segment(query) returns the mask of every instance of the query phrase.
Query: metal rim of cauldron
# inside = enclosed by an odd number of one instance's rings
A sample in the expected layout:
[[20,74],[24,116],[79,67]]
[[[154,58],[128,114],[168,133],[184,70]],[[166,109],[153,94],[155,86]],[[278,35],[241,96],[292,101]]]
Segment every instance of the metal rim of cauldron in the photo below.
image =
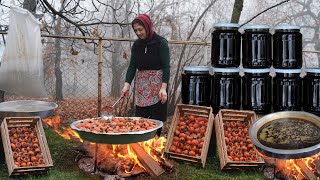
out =
[[297,118],[299,118],[312,122],[320,127],[320,117],[317,116],[313,114],[302,111],[281,111],[283,112],[278,112],[272,113],[262,117],[257,120],[250,126],[249,131],[249,135],[253,144],[255,145],[256,149],[265,155],[269,157],[277,158],[282,159],[293,159],[304,158],[309,157],[320,152],[320,142],[316,145],[310,147],[298,149],[293,149],[289,150],[285,149],[279,149],[268,147],[260,143],[257,136],[257,133],[262,126],[270,121],[285,117],[288,118],[292,117]]
[[[48,106],[48,109],[42,111],[52,110],[58,107],[58,105],[56,103],[52,102],[41,101],[33,100],[16,100],[14,101],[9,101],[1,102],[0,105],[3,106],[12,104],[17,103],[15,104],[22,103],[37,103],[42,104],[49,105],[49,104],[53,106]],[[1,111],[1,107],[0,109],[0,112],[27,112],[25,113],[34,112],[41,112],[39,111],[34,111],[30,110],[22,111]]]
[[[17,117],[36,116],[40,116],[41,118],[45,118],[49,116],[56,107],[57,109],[58,105],[56,103],[52,102],[43,101],[33,100],[16,100],[12,101],[8,101],[2,102],[0,104],[0,117]],[[19,104],[22,105],[31,105],[33,104],[46,106],[46,109],[40,110],[16,110],[8,108],[8,107],[12,106],[17,105]]]
[[[158,120],[151,119],[147,119],[154,122],[158,125],[157,128],[155,128],[143,131],[134,132],[114,133],[90,132],[92,131],[81,130],[76,127],[77,124],[85,120],[86,119],[82,120],[79,120],[74,122],[70,125],[71,129],[75,130],[79,135],[81,139],[92,142],[108,144],[127,144],[145,141],[150,139],[153,138],[156,133],[157,130],[163,126],[163,122]],[[142,117],[129,117],[127,118],[134,119],[138,119]],[[97,118],[90,118],[94,120],[99,119]]]

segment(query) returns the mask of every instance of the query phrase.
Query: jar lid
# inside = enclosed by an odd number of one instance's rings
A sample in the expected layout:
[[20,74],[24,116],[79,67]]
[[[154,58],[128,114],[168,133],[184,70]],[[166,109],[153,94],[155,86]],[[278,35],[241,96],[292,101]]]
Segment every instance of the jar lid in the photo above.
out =
[[253,69],[245,68],[242,70],[246,73],[269,73],[270,72],[270,68],[257,69]]
[[302,28],[300,26],[296,26],[289,25],[285,26],[278,26],[274,27],[274,30],[299,30]]
[[185,71],[189,71],[204,72],[209,72],[210,68],[209,70],[209,67],[205,66],[186,66],[182,69]]
[[246,25],[248,26],[244,26],[243,29],[246,30],[251,30],[255,29],[260,30],[268,30],[272,27],[271,26],[265,25]]
[[240,68],[213,68],[214,72],[224,72],[229,73],[240,72]]
[[301,69],[275,69],[275,72],[278,73],[301,73]]
[[218,28],[238,28],[241,26],[239,24],[235,23],[227,23],[222,22],[218,23],[214,23],[213,26],[213,27]]
[[314,73],[320,73],[320,68],[307,68],[306,67],[305,72]]

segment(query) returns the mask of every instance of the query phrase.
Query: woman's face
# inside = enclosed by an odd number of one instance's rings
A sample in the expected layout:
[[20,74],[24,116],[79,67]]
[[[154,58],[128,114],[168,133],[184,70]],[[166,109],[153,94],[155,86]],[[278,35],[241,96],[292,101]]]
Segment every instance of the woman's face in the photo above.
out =
[[139,38],[140,39],[146,39],[147,37],[147,33],[144,27],[141,25],[137,23],[135,23],[134,25],[133,23],[133,27],[134,31]]

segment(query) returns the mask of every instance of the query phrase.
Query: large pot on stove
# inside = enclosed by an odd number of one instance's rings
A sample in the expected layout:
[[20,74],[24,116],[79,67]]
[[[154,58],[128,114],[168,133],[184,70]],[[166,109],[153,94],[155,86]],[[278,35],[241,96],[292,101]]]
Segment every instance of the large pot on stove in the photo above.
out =
[[320,117],[303,111],[284,111],[280,112],[272,113],[262,117],[254,122],[250,127],[249,132],[250,137],[257,150],[269,157],[284,159],[294,159],[303,158],[311,156],[320,152]]

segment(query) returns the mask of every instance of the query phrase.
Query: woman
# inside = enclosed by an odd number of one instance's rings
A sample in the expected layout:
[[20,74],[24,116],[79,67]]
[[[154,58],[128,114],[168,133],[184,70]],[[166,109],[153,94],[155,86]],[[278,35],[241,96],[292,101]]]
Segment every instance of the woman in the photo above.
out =
[[[132,80],[135,76],[135,92],[136,100],[135,98],[136,110],[135,115],[138,117],[142,117],[164,121],[166,121],[167,115],[167,90],[170,74],[170,60],[169,49],[167,40],[153,31],[152,23],[150,17],[145,14],[141,14],[132,21],[132,27],[138,38],[134,43],[131,50],[131,55],[130,64],[127,70],[125,83],[120,96],[124,96],[128,94]],[[159,129],[156,134],[160,137],[161,129]],[[136,75],[137,68],[138,70]]]

